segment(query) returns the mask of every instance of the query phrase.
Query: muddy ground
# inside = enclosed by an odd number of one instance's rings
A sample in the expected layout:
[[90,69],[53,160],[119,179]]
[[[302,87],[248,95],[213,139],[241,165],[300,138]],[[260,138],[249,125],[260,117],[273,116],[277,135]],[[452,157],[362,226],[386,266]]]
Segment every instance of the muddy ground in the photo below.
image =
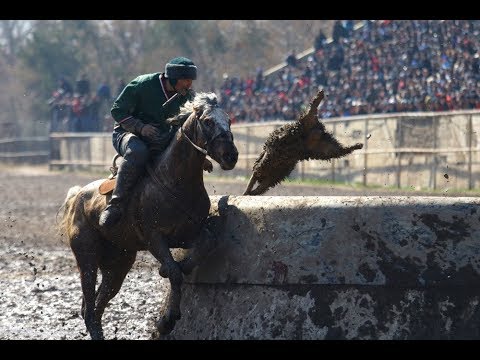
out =
[[[99,178],[98,174],[51,172],[45,167],[15,167],[1,165],[0,173],[0,340],[15,339],[89,339],[82,319],[79,315],[81,300],[81,289],[73,254],[55,230],[56,214],[69,188],[74,185],[82,185]],[[112,300],[103,317],[104,331],[106,339],[150,339],[164,295],[168,283],[158,275],[155,261],[149,253],[139,253],[137,260],[116,297]],[[336,187],[303,186],[283,184],[269,191],[266,195],[393,195],[393,193],[380,190],[358,190],[348,186]],[[222,180],[206,177],[206,187],[210,195],[240,195],[247,183],[242,180]],[[421,193],[398,192],[394,195],[422,195]],[[466,196],[460,193],[449,193],[448,196]]]

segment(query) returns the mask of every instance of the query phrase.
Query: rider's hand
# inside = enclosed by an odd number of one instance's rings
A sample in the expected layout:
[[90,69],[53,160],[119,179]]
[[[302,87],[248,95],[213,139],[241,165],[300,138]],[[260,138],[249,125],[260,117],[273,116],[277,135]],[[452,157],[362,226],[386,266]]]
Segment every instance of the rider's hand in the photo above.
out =
[[158,129],[152,125],[148,124],[146,124],[142,127],[141,132],[141,136],[146,139],[150,141],[154,141],[156,139],[161,135],[159,129]]

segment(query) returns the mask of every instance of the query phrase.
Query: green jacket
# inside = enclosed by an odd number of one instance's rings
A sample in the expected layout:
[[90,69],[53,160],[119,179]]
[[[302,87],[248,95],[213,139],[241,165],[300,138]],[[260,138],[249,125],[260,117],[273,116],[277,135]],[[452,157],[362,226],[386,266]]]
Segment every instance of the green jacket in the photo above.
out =
[[115,126],[122,120],[130,116],[137,118],[146,124],[152,124],[158,127],[161,132],[169,131],[170,126],[165,123],[165,120],[177,114],[181,106],[189,99],[189,95],[185,96],[180,95],[165,107],[161,107],[167,100],[166,95],[163,90],[160,78],[161,73],[156,73],[140,75],[129,83],[127,85],[114,102],[111,111],[112,116],[115,121]]

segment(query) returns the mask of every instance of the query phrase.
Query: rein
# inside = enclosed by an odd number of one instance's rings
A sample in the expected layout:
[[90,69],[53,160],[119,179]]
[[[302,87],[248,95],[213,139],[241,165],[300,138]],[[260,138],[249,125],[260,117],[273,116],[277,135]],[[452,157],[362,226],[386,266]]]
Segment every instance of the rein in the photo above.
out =
[[207,150],[204,149],[200,147],[194,143],[192,141],[186,134],[183,130],[183,126],[179,128],[182,136],[184,136],[193,147],[202,153],[202,154],[207,155]]

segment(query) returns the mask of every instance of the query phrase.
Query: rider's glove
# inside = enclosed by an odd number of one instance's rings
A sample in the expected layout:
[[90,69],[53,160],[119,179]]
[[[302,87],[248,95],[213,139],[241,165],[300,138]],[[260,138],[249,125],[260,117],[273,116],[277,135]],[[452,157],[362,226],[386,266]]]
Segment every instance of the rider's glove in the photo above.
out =
[[119,124],[123,129],[136,135],[141,135],[143,127],[146,125],[140,120],[132,116],[131,116],[118,122],[120,123]]
[[140,134],[142,138],[151,143],[157,142],[162,135],[158,128],[152,125],[148,124],[144,124],[141,130]]

